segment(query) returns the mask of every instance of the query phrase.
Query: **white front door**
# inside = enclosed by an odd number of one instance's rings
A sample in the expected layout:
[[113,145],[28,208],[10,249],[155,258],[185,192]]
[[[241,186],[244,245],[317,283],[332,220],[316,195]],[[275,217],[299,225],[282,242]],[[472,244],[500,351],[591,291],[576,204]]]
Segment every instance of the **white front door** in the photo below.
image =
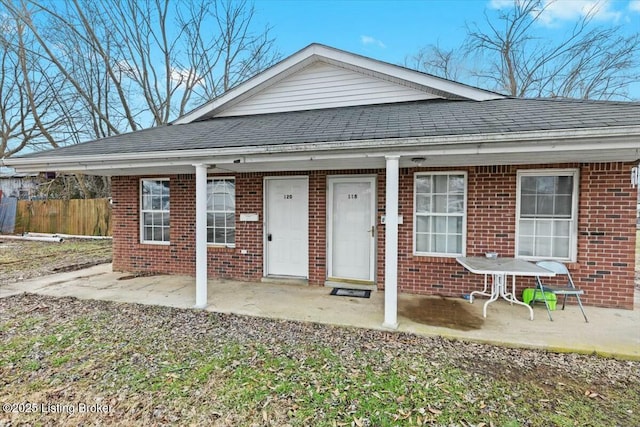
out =
[[285,178],[265,178],[265,234],[264,238],[265,250],[265,275],[308,277],[308,179],[304,177]]
[[328,208],[329,250],[329,278],[365,281],[373,281],[375,269],[375,227],[376,221],[375,206],[376,202],[375,191],[375,177],[331,177],[329,181]]

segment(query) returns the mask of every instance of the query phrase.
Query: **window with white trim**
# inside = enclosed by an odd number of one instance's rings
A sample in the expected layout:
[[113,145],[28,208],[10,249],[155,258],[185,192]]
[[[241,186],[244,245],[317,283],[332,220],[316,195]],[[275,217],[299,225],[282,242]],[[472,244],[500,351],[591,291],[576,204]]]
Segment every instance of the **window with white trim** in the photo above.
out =
[[518,196],[517,206],[516,252],[519,257],[537,259],[554,259],[568,261],[574,260],[576,255],[577,227],[578,170],[535,170],[518,172],[517,192]]
[[142,243],[152,243],[167,244],[170,240],[170,200],[169,179],[143,179],[140,181],[141,207],[141,237],[140,239]]
[[414,181],[414,253],[420,255],[453,256],[464,254],[466,245],[466,199],[467,177],[466,172],[435,172],[433,173],[416,173]]
[[235,179],[231,178],[215,178],[207,180],[207,242],[213,244],[231,246],[235,245]]

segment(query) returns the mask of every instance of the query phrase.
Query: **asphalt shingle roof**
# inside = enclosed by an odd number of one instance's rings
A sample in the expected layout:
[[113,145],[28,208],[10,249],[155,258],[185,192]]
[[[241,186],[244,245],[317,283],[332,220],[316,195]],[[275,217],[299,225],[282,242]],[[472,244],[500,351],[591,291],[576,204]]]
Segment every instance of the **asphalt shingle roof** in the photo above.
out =
[[640,103],[571,100],[561,99],[528,99],[507,98],[485,101],[459,101],[435,100],[312,110],[247,116],[215,118],[183,125],[170,125],[124,134],[44,152],[23,156],[31,158],[43,157],[76,156],[225,148],[338,141],[345,141],[480,134],[627,126],[640,124]]

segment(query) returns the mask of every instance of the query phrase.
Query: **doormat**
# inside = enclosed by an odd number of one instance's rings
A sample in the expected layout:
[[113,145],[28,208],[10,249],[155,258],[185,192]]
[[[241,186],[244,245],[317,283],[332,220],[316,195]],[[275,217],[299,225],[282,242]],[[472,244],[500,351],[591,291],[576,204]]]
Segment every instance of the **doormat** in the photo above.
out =
[[332,295],[341,296],[353,297],[362,298],[369,298],[371,291],[369,290],[350,289],[344,288],[333,288],[330,294]]

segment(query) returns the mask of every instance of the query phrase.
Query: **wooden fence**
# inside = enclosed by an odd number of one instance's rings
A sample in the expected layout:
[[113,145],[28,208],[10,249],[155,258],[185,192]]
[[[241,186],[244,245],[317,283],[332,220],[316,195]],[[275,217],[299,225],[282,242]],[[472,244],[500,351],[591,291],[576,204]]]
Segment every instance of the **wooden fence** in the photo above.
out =
[[19,200],[17,206],[15,229],[15,233],[32,232],[69,234],[74,235],[105,236],[111,236],[112,231],[111,224],[111,206],[108,198],[100,199],[45,200],[37,201]]

